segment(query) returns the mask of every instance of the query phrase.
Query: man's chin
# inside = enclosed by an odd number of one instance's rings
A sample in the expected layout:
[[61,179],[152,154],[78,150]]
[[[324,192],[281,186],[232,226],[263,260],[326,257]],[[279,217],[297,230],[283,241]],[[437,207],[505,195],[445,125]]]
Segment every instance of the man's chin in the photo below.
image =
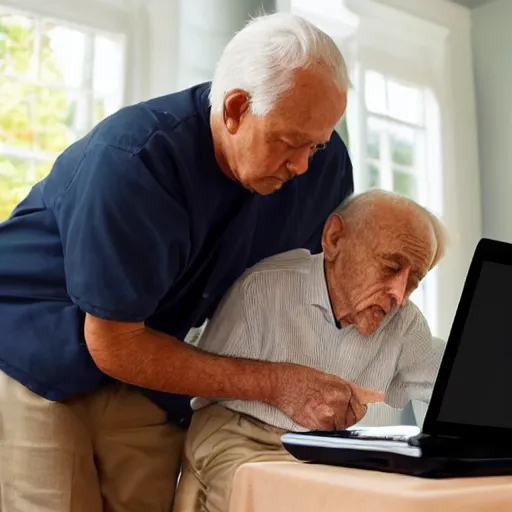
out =
[[248,188],[254,193],[264,196],[270,195],[274,193],[279,191],[282,187],[282,184],[274,183],[263,183],[265,184],[260,184],[250,187],[251,188],[247,187]]
[[369,336],[378,329],[380,323],[376,325],[371,325],[367,322],[363,321],[355,321],[349,318],[346,318],[339,320],[339,323],[342,328],[345,328],[353,325],[357,331],[361,334],[365,336]]
[[384,320],[386,316],[386,311],[382,308],[378,306],[372,306],[367,308],[354,316],[353,322],[356,328],[362,335],[367,336],[373,333],[377,330]]
[[362,325],[354,324],[356,329],[358,330],[358,332],[364,336],[368,336],[374,333],[378,328],[380,324],[379,322],[379,324],[371,326],[367,325]]

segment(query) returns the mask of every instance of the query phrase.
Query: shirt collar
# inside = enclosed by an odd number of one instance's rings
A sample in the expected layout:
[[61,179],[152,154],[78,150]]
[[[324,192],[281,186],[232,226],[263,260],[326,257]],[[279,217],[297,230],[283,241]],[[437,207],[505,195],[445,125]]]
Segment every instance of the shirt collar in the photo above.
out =
[[324,254],[320,253],[312,256],[311,266],[311,270],[309,274],[309,280],[308,285],[309,293],[308,295],[310,304],[318,306],[325,310],[328,315],[329,321],[336,325],[338,324],[335,318],[328,290],[325,269],[325,263]]

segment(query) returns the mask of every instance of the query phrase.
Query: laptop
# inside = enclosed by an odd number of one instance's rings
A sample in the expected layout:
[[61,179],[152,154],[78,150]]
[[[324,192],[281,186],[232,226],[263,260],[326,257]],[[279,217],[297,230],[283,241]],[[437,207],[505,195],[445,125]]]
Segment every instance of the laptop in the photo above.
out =
[[285,433],[281,438],[284,447],[296,458],[303,461],[368,469],[435,478],[512,474],[512,245],[483,238],[476,248],[463,289],[422,429],[410,426],[363,428],[354,428],[331,432]]

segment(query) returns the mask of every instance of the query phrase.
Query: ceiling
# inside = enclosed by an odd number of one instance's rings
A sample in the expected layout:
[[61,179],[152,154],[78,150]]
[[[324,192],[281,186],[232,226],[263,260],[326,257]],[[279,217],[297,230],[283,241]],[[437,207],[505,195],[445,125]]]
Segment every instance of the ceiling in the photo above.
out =
[[450,0],[453,2],[464,6],[470,8],[476,8],[488,3],[490,3],[495,0]]

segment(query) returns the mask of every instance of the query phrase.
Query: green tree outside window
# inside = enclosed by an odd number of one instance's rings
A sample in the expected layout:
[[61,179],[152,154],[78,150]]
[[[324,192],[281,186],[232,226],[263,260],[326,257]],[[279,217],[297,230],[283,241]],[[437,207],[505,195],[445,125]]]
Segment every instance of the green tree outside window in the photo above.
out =
[[[28,192],[33,184],[46,176],[52,165],[51,157],[61,151],[77,137],[72,130],[73,111],[76,107],[76,103],[64,88],[48,86],[32,74],[36,59],[35,50],[39,49],[40,68],[58,82],[63,82],[63,73],[51,47],[49,34],[41,32],[38,43],[35,42],[36,33],[33,22],[30,18],[9,14],[0,14],[0,221],[6,218],[15,206]],[[36,153],[46,157],[35,158]]]

